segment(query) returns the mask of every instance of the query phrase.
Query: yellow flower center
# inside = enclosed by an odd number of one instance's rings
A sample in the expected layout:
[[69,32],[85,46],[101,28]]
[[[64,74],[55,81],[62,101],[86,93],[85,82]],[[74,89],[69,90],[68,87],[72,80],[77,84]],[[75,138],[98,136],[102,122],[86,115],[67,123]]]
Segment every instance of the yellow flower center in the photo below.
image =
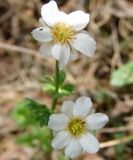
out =
[[57,23],[52,27],[51,31],[53,35],[54,39],[56,43],[66,44],[71,42],[72,40],[73,38],[74,40],[75,35],[75,31],[73,27],[70,25],[60,22]]
[[85,132],[85,127],[86,129],[85,123],[86,122],[79,118],[75,118],[71,120],[68,125],[68,131],[74,136],[79,136],[83,133]]

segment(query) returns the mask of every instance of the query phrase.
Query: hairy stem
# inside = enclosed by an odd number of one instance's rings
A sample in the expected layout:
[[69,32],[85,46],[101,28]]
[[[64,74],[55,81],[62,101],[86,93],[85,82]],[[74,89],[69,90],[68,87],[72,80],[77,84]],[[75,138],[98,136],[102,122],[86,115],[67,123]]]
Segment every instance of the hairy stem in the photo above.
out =
[[57,93],[58,95],[59,87],[59,82],[60,78],[59,75],[60,77],[59,70],[58,61],[56,61],[56,65],[55,78],[55,93],[52,104],[52,112],[54,112],[55,111],[58,98]]

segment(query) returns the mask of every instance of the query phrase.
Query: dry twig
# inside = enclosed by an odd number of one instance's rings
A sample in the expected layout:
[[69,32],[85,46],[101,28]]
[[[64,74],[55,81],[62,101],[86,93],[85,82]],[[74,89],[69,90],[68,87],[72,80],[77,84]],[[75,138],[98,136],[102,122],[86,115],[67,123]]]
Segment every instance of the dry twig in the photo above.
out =
[[118,132],[129,131],[133,131],[133,125],[129,125],[127,126],[118,127],[116,128],[117,127],[109,128],[104,128],[99,132],[102,133],[111,133]]
[[133,140],[133,136],[131,135],[132,136],[128,136],[121,139],[113,140],[101,143],[100,144],[100,148],[112,147],[113,146],[121,144],[131,142],[129,141]]
[[34,50],[19,46],[7,44],[5,44],[1,42],[0,43],[0,48],[7,50],[9,50],[22,53],[29,54],[33,56],[36,56],[40,58],[44,58],[43,57],[39,55],[37,51],[34,51]]

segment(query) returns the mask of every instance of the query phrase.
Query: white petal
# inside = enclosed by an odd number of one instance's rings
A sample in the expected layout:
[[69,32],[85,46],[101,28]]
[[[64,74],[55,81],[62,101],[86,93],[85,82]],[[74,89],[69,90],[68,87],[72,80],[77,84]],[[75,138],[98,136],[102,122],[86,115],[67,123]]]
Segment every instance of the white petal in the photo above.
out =
[[47,57],[51,55],[52,51],[52,43],[44,43],[40,48],[39,52],[42,56]]
[[53,39],[52,36],[50,29],[47,27],[40,27],[38,28],[33,30],[32,33],[33,38],[41,42],[48,42],[52,40]]
[[61,68],[66,64],[67,64],[68,61],[70,57],[70,47],[67,45],[63,45],[58,44],[54,45],[54,47],[52,49],[52,55],[55,59],[59,61],[59,67]]
[[82,152],[83,151],[82,148],[81,144],[79,143],[78,139],[73,138],[70,142],[69,144],[65,149],[65,154],[67,157],[74,158],[78,157]]
[[68,145],[69,141],[70,143],[71,137],[69,133],[65,131],[62,131],[58,133],[52,141],[52,147],[55,149],[61,149]]
[[72,47],[76,49],[76,50],[89,57],[92,57],[94,54],[96,47],[96,43],[94,39],[88,34],[84,33],[78,33],[76,36],[76,37],[73,41],[71,45],[74,46]]
[[90,98],[83,96],[79,98],[76,100],[75,106],[74,104],[73,115],[75,116],[79,116],[84,117],[88,115],[90,111],[92,106],[92,102]]
[[89,14],[86,13],[82,11],[77,11],[70,13],[68,16],[69,23],[74,27],[74,29],[78,31],[84,29],[89,22]]
[[66,22],[67,16],[67,14],[63,12],[58,10],[58,7],[55,1],[50,1],[50,2],[42,6],[41,13],[42,16],[46,24],[51,27],[52,26],[56,23],[59,22]]
[[50,2],[42,6],[41,11],[41,13],[42,17],[47,25],[52,26],[53,24],[53,22],[55,18],[58,13],[59,12],[58,7],[55,1],[50,1]]
[[98,152],[99,148],[99,142],[98,141],[92,134],[88,133],[84,135],[80,138],[79,142],[80,140],[80,143],[85,151],[89,153],[93,154],[97,152]]
[[69,119],[66,115],[62,114],[52,114],[49,119],[48,126],[49,128],[57,131],[62,130],[66,128],[69,121]]
[[64,12],[62,11],[61,10],[56,18],[55,23],[59,22],[63,22],[67,24],[68,24],[68,15]]
[[69,100],[66,101],[65,100],[61,108],[61,112],[65,114],[70,117],[74,116],[73,115],[73,112],[74,102]]
[[89,114],[91,115],[87,116],[86,120],[88,127],[88,128],[93,130],[94,128],[94,130],[99,129],[100,129],[105,126],[105,125],[109,120],[108,116],[104,114],[100,113],[96,113],[92,114]]

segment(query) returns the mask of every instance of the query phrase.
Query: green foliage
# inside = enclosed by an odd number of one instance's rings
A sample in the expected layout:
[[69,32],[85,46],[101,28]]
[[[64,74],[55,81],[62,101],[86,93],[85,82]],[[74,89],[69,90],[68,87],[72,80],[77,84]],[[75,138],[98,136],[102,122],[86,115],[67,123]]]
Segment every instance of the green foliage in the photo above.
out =
[[26,102],[27,100],[27,105],[25,107],[29,108],[31,110],[35,117],[37,121],[38,123],[39,121],[40,126],[47,125],[48,123],[49,117],[51,113],[49,109],[48,109],[46,105],[41,104],[33,100],[29,99],[25,99]]
[[[23,133],[20,134],[16,141],[18,144],[29,145],[27,146],[38,148],[42,153],[45,152],[45,153],[51,150],[51,144],[50,146],[52,136],[50,131],[49,130],[46,126],[48,123],[49,117],[51,114],[51,112],[46,105],[42,104],[39,103],[34,100],[27,98],[25,98],[25,99],[18,103],[12,114],[13,118],[17,121],[18,125],[23,129]],[[53,76],[45,76],[44,79],[44,83],[43,90],[49,94],[53,94],[52,95],[54,101],[54,98],[56,103],[56,97],[67,96],[73,92],[74,88],[74,86],[73,85],[69,83],[65,83],[66,77],[66,76],[65,72],[61,70],[59,73],[60,74],[59,79],[59,86],[58,93],[54,91],[57,89],[55,88],[56,84],[56,78]],[[66,159],[65,157],[61,157],[61,160],[65,160]],[[40,127],[44,126],[43,127],[43,128]]]
[[36,123],[36,119],[34,114],[31,112],[32,111],[26,108],[27,104],[27,100],[23,100],[20,102],[18,102],[15,108],[12,113],[13,120],[14,119],[15,119],[19,126],[23,129],[29,126],[30,125],[34,124]]
[[[13,113],[13,116],[16,120],[18,117],[19,121],[17,120],[19,124],[20,125],[25,126],[35,123],[35,121],[39,122],[40,126],[47,125],[49,118],[50,114],[51,114],[49,109],[48,109],[46,105],[41,104],[31,99],[25,98],[25,99],[18,103],[17,102],[16,109]],[[24,118],[27,117],[27,119]],[[32,118],[32,119],[30,118],[31,116]],[[28,119],[30,120],[27,120]]]
[[46,153],[50,151],[51,149],[51,142],[52,136],[50,130],[46,127],[40,128],[39,126],[35,126],[31,128],[31,130],[24,133],[18,136],[20,137],[17,137],[16,142],[16,143],[20,145],[24,145],[35,148],[38,148]]
[[55,86],[56,80],[54,76],[53,77],[47,76],[44,77],[44,81],[43,90],[48,94],[53,94],[55,98],[55,96],[61,97],[59,96],[67,96],[69,95],[74,91],[75,87],[74,85],[69,83],[65,83],[66,77],[66,73],[62,70],[61,69],[59,74],[60,74],[59,78],[60,76],[59,83],[59,91],[58,95],[54,95],[55,91]]
[[[23,101],[19,102],[12,112],[12,116],[16,121],[23,132],[18,135],[16,139],[16,143],[22,145],[26,145],[30,147],[34,147],[43,153],[46,153],[51,151],[51,142],[52,136],[51,132],[48,128],[44,126],[43,128],[38,125],[37,123],[39,120],[39,123],[44,125],[45,122],[46,124],[50,113],[49,112],[45,105],[41,105],[41,104],[30,99],[24,99]],[[44,116],[45,118],[41,117]],[[46,115],[47,114],[49,115]]]
[[119,87],[123,87],[127,85],[129,85],[133,83],[133,62],[128,62],[128,63],[124,65],[118,69],[113,72],[111,76],[110,84],[113,86]]
[[[115,145],[116,159],[119,160],[124,160],[126,155],[125,156],[126,148],[126,144],[120,144],[116,146]],[[115,139],[119,139],[124,137],[126,135],[123,133],[117,132],[119,133],[115,133],[114,136]]]
[[54,93],[55,89],[55,82],[54,77],[50,76],[46,75],[48,76],[45,76],[43,80],[44,82],[43,89],[46,93],[50,94]]
[[126,154],[125,156],[126,149],[126,145],[124,144],[120,144],[116,146],[115,145],[116,156],[117,160],[125,160]]
[[75,87],[73,84],[68,83],[63,85],[62,86],[59,90],[59,95],[62,96],[68,96],[69,95],[74,91]]
[[64,155],[60,155],[59,158],[59,160],[68,160],[68,158]]

